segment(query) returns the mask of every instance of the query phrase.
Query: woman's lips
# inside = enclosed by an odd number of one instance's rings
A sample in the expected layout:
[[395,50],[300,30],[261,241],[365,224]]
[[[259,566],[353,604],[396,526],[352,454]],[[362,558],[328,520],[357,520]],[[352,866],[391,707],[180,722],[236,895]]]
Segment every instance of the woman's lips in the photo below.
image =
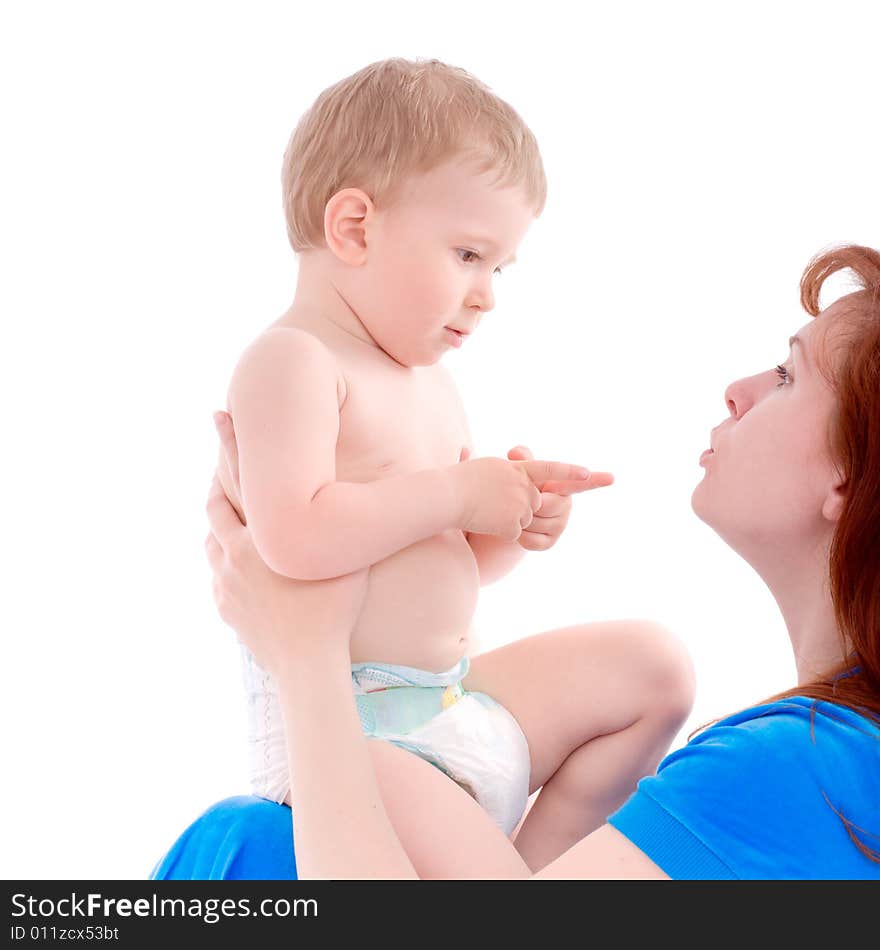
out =
[[465,335],[448,327],[443,327],[447,334],[447,338],[452,345],[456,347],[461,347]]
[[700,465],[703,465],[705,461],[709,457],[714,454],[714,450],[710,448],[704,451],[700,457],[699,462]]

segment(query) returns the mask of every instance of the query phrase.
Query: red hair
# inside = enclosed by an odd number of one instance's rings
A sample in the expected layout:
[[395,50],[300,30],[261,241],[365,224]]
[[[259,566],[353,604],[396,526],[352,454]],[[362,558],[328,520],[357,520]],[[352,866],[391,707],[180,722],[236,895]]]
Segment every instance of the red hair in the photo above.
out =
[[812,260],[801,277],[801,301],[805,310],[814,317],[820,313],[819,296],[824,281],[835,272],[849,268],[861,289],[846,298],[846,313],[855,319],[840,360],[831,369],[831,381],[838,401],[832,422],[831,449],[846,485],[843,509],[832,540],[829,561],[830,592],[843,650],[849,658],[817,681],[777,695],[771,701],[792,696],[806,696],[848,707],[880,723],[880,250],[852,245],[826,251]]
[[[802,307],[814,317],[820,314],[819,295],[826,278],[838,271],[848,269],[855,276],[859,289],[846,297],[846,315],[852,323],[839,359],[828,369],[838,403],[831,424],[831,450],[845,483],[845,501],[831,544],[829,560],[830,593],[845,660],[814,681],[780,693],[762,701],[768,703],[799,696],[847,707],[880,725],[880,251],[851,244],[826,251],[811,260],[803,274],[800,286]],[[835,809],[853,842],[871,860],[880,864],[880,852],[861,841],[856,832],[865,832]],[[815,713],[830,714],[814,706],[811,712],[811,736]]]

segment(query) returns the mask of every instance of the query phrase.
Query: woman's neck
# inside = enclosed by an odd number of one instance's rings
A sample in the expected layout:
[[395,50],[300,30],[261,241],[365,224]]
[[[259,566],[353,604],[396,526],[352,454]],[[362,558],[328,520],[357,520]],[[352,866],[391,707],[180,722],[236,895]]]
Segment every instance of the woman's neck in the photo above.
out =
[[805,546],[795,555],[770,559],[759,568],[753,564],[767,585],[782,613],[792,646],[797,672],[798,685],[805,685],[822,677],[835,668],[847,657],[850,647],[843,644],[831,597],[828,573],[828,542],[815,547]]

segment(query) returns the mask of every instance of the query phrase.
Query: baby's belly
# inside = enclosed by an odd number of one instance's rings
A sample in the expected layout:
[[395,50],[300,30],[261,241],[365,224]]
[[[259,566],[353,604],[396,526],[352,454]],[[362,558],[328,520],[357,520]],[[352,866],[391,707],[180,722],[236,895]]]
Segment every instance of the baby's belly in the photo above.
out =
[[462,531],[448,531],[412,545],[372,566],[365,603],[351,642],[351,662],[378,662],[409,666],[436,672],[448,670],[467,652],[469,631],[479,592],[479,572],[471,549]]

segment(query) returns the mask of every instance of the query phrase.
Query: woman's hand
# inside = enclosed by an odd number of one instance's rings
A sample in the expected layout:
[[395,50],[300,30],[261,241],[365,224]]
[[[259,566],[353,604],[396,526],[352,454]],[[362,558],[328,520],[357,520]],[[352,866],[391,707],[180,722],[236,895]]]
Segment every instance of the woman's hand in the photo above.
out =
[[[213,595],[221,618],[236,631],[239,639],[253,654],[261,667],[277,678],[293,656],[318,650],[340,650],[348,652],[351,632],[359,615],[366,591],[369,569],[322,581],[298,581],[273,572],[260,557],[245,526],[215,476],[211,486],[206,508],[211,530],[206,540],[206,552],[213,574]],[[238,458],[231,418],[225,413],[216,421],[229,468],[238,491]]]

